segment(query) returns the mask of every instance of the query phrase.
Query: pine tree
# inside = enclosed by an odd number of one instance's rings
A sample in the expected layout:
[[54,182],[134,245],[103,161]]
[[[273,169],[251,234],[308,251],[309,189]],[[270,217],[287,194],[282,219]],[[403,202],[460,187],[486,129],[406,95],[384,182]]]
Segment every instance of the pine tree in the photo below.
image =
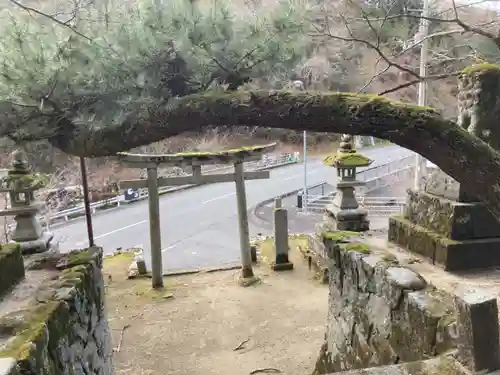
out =
[[94,129],[117,126],[127,121],[145,116],[156,108],[168,105],[173,98],[201,92],[222,86],[227,90],[234,90],[255,78],[278,79],[286,78],[297,64],[306,57],[307,47],[304,35],[304,7],[284,1],[272,12],[251,10],[239,11],[228,1],[215,0],[208,3],[195,3],[183,0],[139,0],[134,5],[120,2],[116,4],[102,3],[98,6],[79,9],[74,19],[67,23],[55,22],[49,15],[12,11],[0,41],[0,134],[17,141],[47,139],[59,142],[70,134],[83,134]]

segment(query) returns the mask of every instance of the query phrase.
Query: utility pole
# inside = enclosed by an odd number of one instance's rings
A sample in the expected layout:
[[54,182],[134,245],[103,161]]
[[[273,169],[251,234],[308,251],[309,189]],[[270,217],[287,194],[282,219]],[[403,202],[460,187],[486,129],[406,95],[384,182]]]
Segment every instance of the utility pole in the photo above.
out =
[[85,158],[80,156],[80,165],[81,171],[82,183],[84,202],[85,213],[86,219],[89,247],[93,247],[95,246],[93,230],[92,217],[90,207],[90,201],[88,183],[86,167]]
[[[420,77],[427,77],[428,50],[428,41],[427,37],[429,32],[429,0],[424,0],[419,32],[421,40],[420,63],[420,69],[419,73]],[[426,161],[420,154],[416,154],[416,158],[414,188],[416,190],[420,190],[420,184],[426,172]],[[427,82],[423,80],[419,82],[418,89],[418,106],[425,106],[427,102]]]
[[303,191],[304,189],[303,200],[302,204],[303,206],[303,211],[307,213],[308,207],[308,200],[307,169],[307,131],[303,131],[303,151],[304,179],[304,184]]

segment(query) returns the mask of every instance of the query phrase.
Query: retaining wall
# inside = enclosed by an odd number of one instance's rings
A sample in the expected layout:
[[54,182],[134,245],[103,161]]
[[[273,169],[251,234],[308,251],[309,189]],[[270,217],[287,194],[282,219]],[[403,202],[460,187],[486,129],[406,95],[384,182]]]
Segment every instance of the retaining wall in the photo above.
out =
[[112,349],[110,332],[104,304],[104,284],[101,271],[102,261],[102,248],[93,248],[64,255],[40,254],[25,258],[24,269],[20,249],[16,246],[3,246],[0,252],[0,274],[4,274],[4,281],[12,284],[11,290],[4,294],[0,307],[0,375],[34,374],[39,375],[114,375],[112,360]]
[[362,241],[347,242],[347,234],[340,232],[322,234],[329,272],[329,311],[325,340],[313,374],[339,373],[346,375],[376,375],[380,374],[403,375],[468,375],[470,370],[493,370],[499,368],[498,335],[498,311],[496,299],[477,291],[450,294],[433,286],[411,267],[411,261],[402,264],[392,253],[372,247]]

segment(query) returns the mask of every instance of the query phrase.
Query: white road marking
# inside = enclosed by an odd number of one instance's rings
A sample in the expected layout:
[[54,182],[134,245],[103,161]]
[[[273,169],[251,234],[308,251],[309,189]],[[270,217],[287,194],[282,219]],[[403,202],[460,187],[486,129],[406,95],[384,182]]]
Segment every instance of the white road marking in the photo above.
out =
[[233,196],[237,193],[234,192],[232,193],[231,193],[220,196],[207,200],[200,202],[203,204],[209,203],[214,201],[228,197]]
[[181,242],[183,241],[179,241],[177,242],[176,242],[173,244],[161,250],[162,254],[163,253],[174,248]]
[[[121,231],[144,223],[148,222],[148,220],[145,220],[138,222],[125,226],[109,232],[103,234],[98,236],[94,237],[94,239],[99,239],[107,236]],[[76,246],[79,246],[84,244],[88,241],[84,241],[77,243]]]
[[[297,174],[290,176],[284,178],[279,179],[283,181],[294,179],[299,177],[303,177],[304,174],[302,172],[301,174]],[[324,169],[316,169],[307,172],[309,173],[306,174],[311,175],[317,173],[321,171],[324,172]]]

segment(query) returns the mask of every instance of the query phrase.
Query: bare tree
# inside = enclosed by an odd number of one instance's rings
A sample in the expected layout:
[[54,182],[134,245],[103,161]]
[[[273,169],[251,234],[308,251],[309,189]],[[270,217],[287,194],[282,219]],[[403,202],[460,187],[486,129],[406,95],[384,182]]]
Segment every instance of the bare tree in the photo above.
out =
[[[372,51],[371,61],[365,61],[365,82],[358,86],[358,92],[375,92],[381,95],[397,93],[391,96],[401,99],[415,100],[415,85],[423,80],[431,82],[440,81],[439,85],[442,89],[443,82],[453,82],[448,92],[438,91],[435,96],[445,100],[443,107],[447,107],[448,102],[455,93],[455,80],[449,78],[456,76],[460,70],[469,65],[479,62],[500,63],[500,22],[496,12],[480,7],[486,5],[490,2],[482,0],[464,5],[457,5],[454,0],[448,2],[436,1],[430,4],[430,17],[422,17],[422,2],[418,0],[412,1],[412,7],[405,6],[408,0],[364,1],[348,0],[333,7],[328,3],[321,3],[316,13],[323,15],[314,18],[312,35],[323,39],[325,43],[341,41],[348,45],[357,45]],[[426,39],[429,45],[428,76],[421,77],[418,70],[420,45]],[[420,35],[419,24],[425,18],[430,24],[430,33],[426,36]]]

